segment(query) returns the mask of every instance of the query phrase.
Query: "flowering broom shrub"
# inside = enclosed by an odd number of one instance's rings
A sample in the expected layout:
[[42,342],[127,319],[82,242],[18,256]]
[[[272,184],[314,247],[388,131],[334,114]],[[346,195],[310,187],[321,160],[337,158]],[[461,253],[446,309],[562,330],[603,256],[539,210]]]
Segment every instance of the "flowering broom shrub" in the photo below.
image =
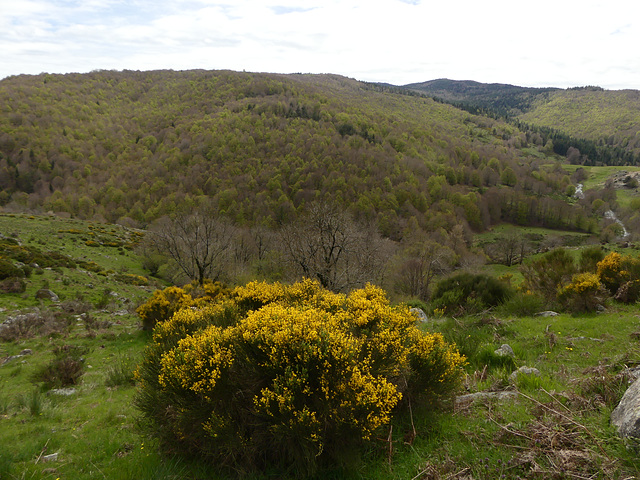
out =
[[640,295],[640,289],[637,287],[640,280],[640,259],[627,255],[621,255],[616,252],[610,252],[603,260],[597,263],[597,272],[602,283],[615,298],[626,303],[637,301]]
[[137,374],[140,386],[136,401],[149,430],[169,451],[194,453],[235,469],[251,469],[287,466],[300,475],[313,473],[322,463],[335,464],[347,453],[388,434],[380,432],[411,398],[431,398],[451,393],[460,378],[463,358],[454,347],[445,343],[441,335],[424,333],[417,329],[415,319],[406,307],[392,307],[382,290],[371,285],[346,295],[333,293],[321,288],[317,282],[306,280],[290,286],[255,282],[235,289],[230,298],[196,310],[189,308],[178,311],[170,320],[158,323]]
[[203,307],[216,300],[223,299],[230,293],[229,289],[219,282],[214,282],[207,280],[201,285],[195,283],[187,284],[182,288],[174,286],[168,287],[162,290],[156,290],[150,299],[146,302],[138,307],[136,311],[141,319],[144,330],[152,330],[156,323],[170,319],[178,310],[188,307]]
[[168,287],[163,290],[156,290],[151,298],[146,302],[138,307],[136,311],[140,317],[145,330],[152,330],[156,323],[170,318],[178,310],[191,304],[194,300],[181,287]]
[[603,287],[597,274],[585,272],[573,275],[571,282],[558,288],[558,300],[573,312],[584,311],[592,311],[596,309],[597,305],[603,302],[607,295],[606,289]]

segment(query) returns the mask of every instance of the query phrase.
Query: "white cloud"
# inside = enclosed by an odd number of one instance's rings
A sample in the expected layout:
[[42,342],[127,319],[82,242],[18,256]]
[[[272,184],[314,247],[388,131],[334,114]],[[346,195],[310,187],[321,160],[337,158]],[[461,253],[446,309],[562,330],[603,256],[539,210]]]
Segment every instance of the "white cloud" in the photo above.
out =
[[526,85],[568,86],[594,84],[612,88],[640,88],[640,61],[634,51],[640,40],[640,3],[633,0],[584,1],[579,4],[558,0],[542,0],[528,4],[504,0],[450,0],[446,2],[431,0],[225,0],[154,1],[148,0],[0,0],[0,77],[23,73],[86,71],[97,68],[135,69],[168,68],[245,69],[249,71],[338,73],[364,80],[402,84],[444,77]]

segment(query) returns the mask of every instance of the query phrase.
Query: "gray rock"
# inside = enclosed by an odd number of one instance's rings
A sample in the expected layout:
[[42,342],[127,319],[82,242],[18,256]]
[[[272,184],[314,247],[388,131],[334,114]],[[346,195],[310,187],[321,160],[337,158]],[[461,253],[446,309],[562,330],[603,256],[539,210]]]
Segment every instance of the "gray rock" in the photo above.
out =
[[77,392],[75,388],[63,388],[59,389],[52,389],[48,392],[50,395],[69,396],[73,395]]
[[500,391],[496,392],[480,392],[468,394],[456,397],[455,402],[458,407],[462,404],[472,403],[477,401],[492,400],[496,400],[500,401],[505,400],[512,400],[516,399],[518,395],[517,392],[511,391]]
[[597,342],[605,342],[603,341],[605,340],[596,338],[580,336],[578,337],[568,337],[567,339],[571,341],[589,340]]
[[4,365],[12,361],[23,357],[27,355],[31,355],[33,350],[29,349],[23,349],[19,354],[7,357],[0,364]]
[[617,428],[618,434],[622,437],[629,437],[640,438],[640,379],[638,379],[628,388],[620,402],[611,415],[611,423]]
[[59,453],[52,453],[54,454],[46,455],[41,457],[40,461],[46,463],[46,462],[57,461],[58,459]]
[[548,317],[554,316],[558,316],[559,314],[559,313],[552,311],[542,311],[544,312],[539,312],[535,314],[535,316]]
[[422,309],[413,307],[409,309],[411,313],[418,318],[419,321],[423,322],[427,322],[428,318],[426,314]]
[[518,379],[518,375],[524,375],[529,376],[531,375],[540,376],[540,371],[536,368],[532,367],[522,366],[515,371],[511,373],[509,377],[509,381],[513,383]]
[[494,351],[495,355],[502,356],[515,357],[515,354],[512,348],[507,344],[503,344],[501,347]]
[[49,289],[41,289],[36,292],[35,297],[38,299],[47,299],[52,301],[53,302],[58,302],[59,300],[58,296],[52,291]]
[[640,366],[638,366],[631,368],[627,369],[629,375],[634,381],[640,378]]

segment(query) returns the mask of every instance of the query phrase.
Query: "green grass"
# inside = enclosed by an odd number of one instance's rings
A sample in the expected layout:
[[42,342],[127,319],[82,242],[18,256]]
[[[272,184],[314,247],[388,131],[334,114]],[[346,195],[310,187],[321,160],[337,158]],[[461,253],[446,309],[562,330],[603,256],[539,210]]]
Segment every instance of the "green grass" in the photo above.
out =
[[[619,171],[624,170],[631,172],[640,170],[640,167],[630,166],[582,166],[587,171],[588,177],[583,183],[585,190],[588,189],[604,186],[606,180]],[[569,166],[565,166],[566,169]]]
[[478,234],[474,236],[474,243],[478,244],[494,242],[499,235],[505,235],[515,233],[521,235],[529,235],[538,237],[542,237],[546,239],[553,238],[561,239],[565,237],[569,239],[574,239],[574,241],[585,240],[591,236],[582,232],[555,230],[539,227],[525,227],[504,223],[493,226],[490,230]]
[[[34,297],[40,288],[48,288],[58,295],[61,301],[79,299],[94,305],[101,302],[107,289],[114,294],[105,305],[117,310],[125,309],[124,299],[134,303],[146,298],[153,289],[138,287],[113,280],[116,273],[128,273],[145,276],[140,260],[133,250],[134,244],[142,238],[143,233],[118,226],[105,225],[53,216],[41,216],[0,214],[0,230],[5,236],[15,239],[23,246],[36,248],[42,252],[54,252],[65,255],[76,262],[92,262],[96,266],[93,270],[79,264],[77,268],[57,267],[38,269],[33,269],[31,275],[26,279],[27,285],[26,291],[21,293],[3,294],[0,300],[0,308],[17,309],[51,304],[50,300],[39,300]],[[101,242],[99,247],[86,246],[87,241]],[[151,286],[156,281],[151,279]]]

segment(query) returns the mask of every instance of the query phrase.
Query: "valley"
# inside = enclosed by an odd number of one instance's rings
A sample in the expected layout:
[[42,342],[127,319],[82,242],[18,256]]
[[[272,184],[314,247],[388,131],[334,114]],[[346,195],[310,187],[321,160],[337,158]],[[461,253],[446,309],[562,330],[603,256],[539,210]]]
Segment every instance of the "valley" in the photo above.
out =
[[[640,367],[640,286],[638,166],[633,92],[608,92],[593,88],[561,90],[443,81],[400,87],[360,82],[336,75],[285,75],[196,70],[180,72],[99,71],[88,74],[14,76],[0,81],[0,446],[0,479],[171,478],[342,478],[346,479],[635,478],[640,472],[634,441],[620,438],[608,419]],[[178,454],[184,438],[197,446],[224,421],[191,431],[187,420],[172,433],[150,428],[142,393],[189,400],[199,396],[171,387],[169,364],[190,374],[179,361],[206,349],[195,340],[231,338],[235,328],[246,328],[243,338],[271,329],[286,305],[294,336],[316,324],[317,313],[355,322],[345,335],[352,340],[380,328],[353,313],[359,301],[387,314],[377,321],[386,326],[415,308],[426,316],[409,324],[427,338],[441,338],[466,358],[464,365],[452,364],[460,376],[439,397],[412,396],[396,373],[376,382],[416,400],[398,404],[393,415],[352,451],[355,457],[328,465],[312,455],[308,471],[281,468],[288,460],[269,458],[261,468],[238,465],[225,469],[203,456]],[[249,402],[243,412],[270,404],[266,388],[283,397],[296,385],[263,380],[263,400]],[[284,452],[317,437],[285,429],[296,441],[281,444]],[[315,419],[307,403],[297,404],[295,418]],[[365,372],[371,353],[357,358]],[[307,370],[292,361],[286,372]],[[169,403],[167,420],[180,417]],[[263,327],[247,327],[265,314]],[[300,298],[303,326],[296,326]],[[506,343],[513,355],[496,353]],[[175,385],[187,385],[186,377],[175,377]],[[176,353],[191,341],[194,349]],[[213,348],[209,359],[226,350]]]

